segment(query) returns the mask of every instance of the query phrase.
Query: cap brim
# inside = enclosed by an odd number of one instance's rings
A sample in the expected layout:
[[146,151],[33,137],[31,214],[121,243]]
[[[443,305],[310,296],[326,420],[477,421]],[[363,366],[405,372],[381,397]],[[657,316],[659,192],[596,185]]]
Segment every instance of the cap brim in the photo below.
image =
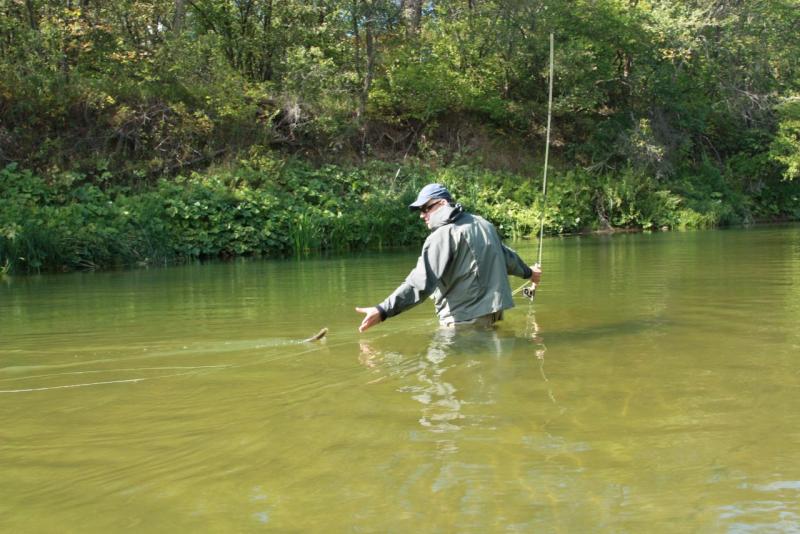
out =
[[409,205],[408,207],[410,211],[420,210],[425,203],[426,203],[428,199],[424,199],[422,200],[417,200]]

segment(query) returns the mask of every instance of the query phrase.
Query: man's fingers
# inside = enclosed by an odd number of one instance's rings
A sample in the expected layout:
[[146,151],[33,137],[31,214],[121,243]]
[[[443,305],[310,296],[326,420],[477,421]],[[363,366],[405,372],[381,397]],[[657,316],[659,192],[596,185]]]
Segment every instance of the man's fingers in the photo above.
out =
[[537,263],[531,266],[530,266],[532,273],[530,280],[534,284],[538,284],[540,281],[542,273],[540,265]]
[[368,317],[365,317],[365,318],[362,322],[359,327],[359,332],[363,332],[370,328],[371,324],[368,319]]
[[374,308],[370,307],[364,308],[360,307],[356,307],[355,310],[360,313],[364,313],[365,315],[359,327],[359,332],[363,332],[362,333],[372,326],[375,322],[373,318],[374,316],[373,312]]

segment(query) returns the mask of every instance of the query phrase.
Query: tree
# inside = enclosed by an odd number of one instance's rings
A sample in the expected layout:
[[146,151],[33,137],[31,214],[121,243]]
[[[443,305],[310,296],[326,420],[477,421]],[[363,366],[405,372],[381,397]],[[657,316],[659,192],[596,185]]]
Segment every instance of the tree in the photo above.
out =
[[789,181],[800,177],[800,96],[795,96],[786,99],[778,108],[778,112],[780,119],[777,134],[773,140],[770,149],[770,156],[784,167],[783,177]]

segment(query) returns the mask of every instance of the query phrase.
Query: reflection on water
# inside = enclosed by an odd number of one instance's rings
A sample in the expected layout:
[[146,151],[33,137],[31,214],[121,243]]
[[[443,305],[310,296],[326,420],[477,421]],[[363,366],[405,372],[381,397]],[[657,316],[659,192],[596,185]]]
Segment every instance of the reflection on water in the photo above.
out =
[[[431,529],[480,530],[492,525],[492,517],[501,509],[512,516],[526,509],[525,502],[537,495],[541,498],[541,473],[527,473],[519,467],[508,469],[529,451],[544,452],[551,457],[561,457],[567,440],[546,430],[546,425],[563,412],[558,406],[544,368],[546,348],[532,309],[528,308],[521,333],[516,333],[504,328],[469,327],[461,329],[434,327],[422,346],[409,344],[410,350],[404,352],[394,343],[379,340],[386,349],[364,340],[359,342],[359,360],[375,377],[368,384],[393,384],[393,391],[413,401],[415,415],[411,416],[418,426],[410,432],[410,440],[416,450],[427,450],[416,469],[408,473],[400,473],[395,477],[404,513],[420,516],[414,509],[415,495],[425,494],[436,513],[423,515]],[[514,523],[518,529],[529,529],[541,524],[541,519],[527,518],[523,512]],[[546,408],[546,416],[538,421],[527,405],[531,400]],[[570,456],[583,446],[571,446]],[[451,511],[443,517],[437,516],[444,510]],[[494,495],[487,501],[487,491]]]
[[[483,377],[481,365],[487,357],[498,358],[512,354],[516,339],[512,336],[501,337],[495,328],[468,327],[459,329],[439,327],[435,329],[427,348],[417,360],[412,370],[401,364],[407,359],[402,355],[395,352],[384,354],[376,350],[366,341],[360,341],[360,362],[371,369],[381,369],[387,374],[412,374],[416,379],[416,384],[403,386],[398,390],[408,394],[423,406],[419,424],[433,432],[445,432],[458,431],[462,424],[469,424],[461,410],[463,404],[492,404],[492,388],[487,387],[487,382]],[[476,395],[466,399],[460,397],[465,394],[447,381],[446,372],[455,365],[462,365],[472,370],[470,375],[474,383],[469,385],[468,390]],[[541,344],[535,351],[536,357],[543,358],[545,350]],[[448,360],[458,359],[458,364]]]
[[[353,305],[375,301],[392,290],[414,262],[417,251],[283,262],[250,261],[141,271],[11,279],[0,286],[0,532],[106,531],[233,531],[548,532],[797,531],[800,523],[799,377],[800,325],[800,227],[548,240],[544,259],[546,278],[532,303],[522,299],[493,330],[441,330],[428,302],[361,335]],[[318,344],[301,342],[325,326],[330,334]],[[532,257],[536,243],[520,243],[516,248]]]

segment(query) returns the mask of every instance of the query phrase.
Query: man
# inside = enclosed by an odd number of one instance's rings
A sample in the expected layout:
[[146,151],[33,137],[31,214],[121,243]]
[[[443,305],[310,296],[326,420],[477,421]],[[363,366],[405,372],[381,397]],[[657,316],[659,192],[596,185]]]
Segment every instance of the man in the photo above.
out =
[[501,319],[503,310],[514,306],[507,275],[511,274],[528,279],[534,284],[539,284],[541,271],[538,265],[529,267],[514,251],[502,244],[499,234],[493,225],[481,217],[465,212],[460,204],[454,204],[450,193],[443,185],[434,183],[424,186],[409,208],[413,211],[417,209],[431,232],[424,244],[416,266],[401,285],[382,303],[373,307],[357,307],[355,311],[366,314],[358,330],[361,332],[418,304],[429,295],[433,295],[436,310],[442,326],[453,327],[478,324],[488,326]]

